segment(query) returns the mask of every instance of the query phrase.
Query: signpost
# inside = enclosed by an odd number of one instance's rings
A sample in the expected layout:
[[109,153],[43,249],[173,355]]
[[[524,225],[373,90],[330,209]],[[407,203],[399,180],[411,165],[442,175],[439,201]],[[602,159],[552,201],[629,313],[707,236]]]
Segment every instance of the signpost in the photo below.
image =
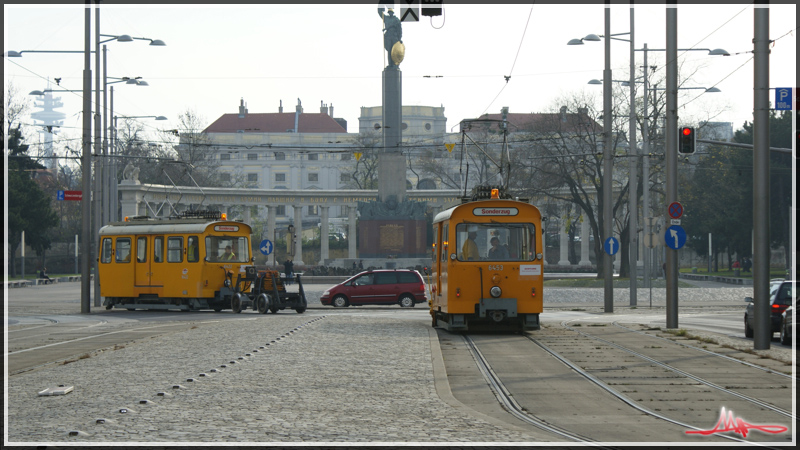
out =
[[82,201],[82,191],[71,191],[57,190],[57,201]]
[[668,248],[675,250],[682,248],[685,244],[687,237],[685,230],[679,225],[671,225],[666,231],[664,235],[665,243]]
[[613,256],[618,252],[619,248],[619,241],[613,237],[609,237],[604,244],[604,248],[607,254]]
[[271,254],[273,250],[273,245],[271,241],[267,239],[265,239],[260,242],[259,248],[262,254],[267,255]]
[[775,88],[775,110],[792,110],[792,88]]

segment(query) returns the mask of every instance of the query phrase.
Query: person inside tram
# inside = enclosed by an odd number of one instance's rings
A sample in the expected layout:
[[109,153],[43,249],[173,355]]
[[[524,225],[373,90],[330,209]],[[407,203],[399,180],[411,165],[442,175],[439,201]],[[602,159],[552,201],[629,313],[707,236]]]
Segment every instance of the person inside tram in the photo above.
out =
[[221,255],[220,260],[223,261],[236,261],[236,256],[234,252],[233,254],[232,248],[229,244],[225,248],[225,252]]
[[198,246],[197,239],[193,237],[188,238],[187,261],[190,262],[197,262],[199,259],[199,251]]
[[463,260],[476,261],[480,259],[478,247],[475,241],[477,237],[477,231],[468,231],[468,238],[464,242],[462,246],[461,259]]
[[488,252],[487,256],[489,260],[506,260],[510,259],[509,253],[505,245],[500,245],[499,237],[493,236],[490,241],[491,247]]

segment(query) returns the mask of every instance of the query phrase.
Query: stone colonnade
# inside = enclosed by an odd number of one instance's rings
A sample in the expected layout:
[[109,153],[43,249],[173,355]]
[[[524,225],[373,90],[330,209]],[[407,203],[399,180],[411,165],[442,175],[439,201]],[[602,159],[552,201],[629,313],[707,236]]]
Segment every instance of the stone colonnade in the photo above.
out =
[[[230,207],[244,206],[243,222],[252,224],[250,206],[267,207],[267,236],[273,237],[277,226],[284,229],[290,224],[294,225],[296,234],[301,237],[303,228],[302,216],[303,208],[313,205],[318,207],[318,217],[321,230],[328,230],[332,207],[340,207],[341,216],[347,218],[348,236],[356,237],[357,203],[377,200],[377,190],[338,190],[334,191],[310,190],[305,191],[227,188],[198,188],[140,184],[125,180],[119,186],[121,211],[122,217],[142,215],[165,216],[186,210],[188,205],[219,205],[221,212],[228,213]],[[407,193],[408,200],[425,202],[435,213],[460,203],[459,190],[418,190]],[[296,239],[294,263],[298,265],[306,264],[302,259],[302,239]],[[320,250],[321,261],[308,263],[321,263],[329,258],[328,239],[321,239]],[[348,239],[348,258],[357,259],[356,239]],[[280,205],[293,207],[293,220],[289,219],[288,208],[285,215],[277,215]],[[275,251],[268,255],[268,265],[274,265]]]

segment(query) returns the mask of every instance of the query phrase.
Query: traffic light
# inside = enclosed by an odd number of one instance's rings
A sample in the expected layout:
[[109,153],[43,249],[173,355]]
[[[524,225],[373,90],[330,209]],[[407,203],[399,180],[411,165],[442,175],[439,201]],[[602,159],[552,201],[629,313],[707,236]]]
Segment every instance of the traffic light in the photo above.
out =
[[421,15],[430,17],[439,16],[442,14],[443,4],[443,0],[422,0],[421,2],[422,6],[421,11]]
[[678,142],[679,144],[678,149],[679,153],[690,154],[695,152],[696,142],[696,132],[694,127],[680,127],[678,131],[679,131]]

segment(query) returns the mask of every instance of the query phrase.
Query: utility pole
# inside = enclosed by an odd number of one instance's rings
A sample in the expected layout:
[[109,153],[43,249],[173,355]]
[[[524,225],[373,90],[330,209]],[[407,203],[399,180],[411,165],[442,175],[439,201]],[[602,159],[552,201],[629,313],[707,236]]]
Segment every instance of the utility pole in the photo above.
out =
[[[677,77],[677,6],[667,6],[666,15],[666,107],[665,145],[666,179],[665,203],[661,206],[665,212],[669,205],[677,201],[677,94],[678,90]],[[666,325],[668,329],[678,328],[678,250],[666,247],[666,302],[667,310]]]
[[769,200],[770,196],[769,181],[770,154],[769,123],[769,8],[764,5],[758,5],[754,10],[754,103],[753,138],[753,190],[754,194],[753,213],[753,250],[754,316],[754,350],[769,349],[772,335],[769,299],[769,259],[770,255],[769,236]]

